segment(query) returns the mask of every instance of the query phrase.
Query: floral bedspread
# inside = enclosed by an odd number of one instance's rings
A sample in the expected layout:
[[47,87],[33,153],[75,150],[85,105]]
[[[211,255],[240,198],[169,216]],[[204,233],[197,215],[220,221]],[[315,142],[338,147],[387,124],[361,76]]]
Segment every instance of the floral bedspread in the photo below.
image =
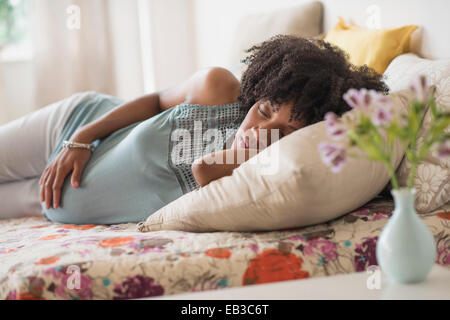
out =
[[[66,225],[51,222],[42,217],[0,220],[0,299],[123,299],[156,296],[250,285],[270,282],[364,271],[371,265],[377,265],[375,250],[377,239],[393,210],[393,201],[381,198],[376,198],[367,204],[355,211],[323,224],[301,228],[268,232],[250,233],[230,232],[194,233],[175,231],[162,231],[146,233],[136,232],[136,224],[104,225]],[[420,216],[434,234],[438,251],[436,263],[446,266],[450,269],[450,203],[437,210]]]

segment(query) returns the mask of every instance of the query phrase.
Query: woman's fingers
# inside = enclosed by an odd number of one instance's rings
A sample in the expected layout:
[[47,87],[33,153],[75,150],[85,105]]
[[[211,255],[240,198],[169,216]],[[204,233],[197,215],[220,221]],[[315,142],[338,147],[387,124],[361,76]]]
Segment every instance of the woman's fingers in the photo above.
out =
[[81,167],[76,161],[74,164],[74,167],[71,179],[72,186],[75,188],[78,188],[80,184],[82,168]]
[[39,185],[40,184],[44,183],[42,182],[45,181],[45,177],[48,171],[49,167],[46,167],[41,176],[39,181]]
[[55,169],[51,170],[50,171],[45,182],[45,187],[44,185],[45,191],[45,196],[46,208],[49,209],[52,198],[52,187],[55,175]]
[[53,201],[53,206],[55,209],[59,206],[60,200],[61,189],[63,185],[66,176],[68,172],[68,170],[61,168],[63,167],[58,167],[56,171],[56,175],[52,185]]
[[64,152],[64,151],[58,155],[54,162],[45,169],[39,181],[41,185],[40,200],[41,202],[45,202],[47,210],[52,206],[56,209],[60,206],[61,192],[65,180],[70,171],[73,171],[71,182],[74,189],[79,187],[83,169],[90,156],[90,150],[88,154],[77,152],[69,154]]

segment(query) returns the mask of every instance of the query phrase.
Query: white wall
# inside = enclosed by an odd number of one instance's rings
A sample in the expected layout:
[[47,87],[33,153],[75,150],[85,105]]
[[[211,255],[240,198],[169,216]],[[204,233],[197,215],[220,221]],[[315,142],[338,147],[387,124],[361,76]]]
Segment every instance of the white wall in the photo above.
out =
[[[109,9],[111,29],[114,35],[112,43],[114,60],[114,66],[116,73],[116,95],[126,100],[136,98],[144,93],[140,41],[139,37],[137,0],[109,0],[110,4]],[[12,120],[16,119],[36,109],[34,105],[34,88],[33,65],[32,60],[18,60],[20,61],[6,62],[0,61],[0,125]]]
[[0,125],[7,122],[20,117],[32,110],[33,104],[33,91],[34,89],[32,64],[31,61],[10,61],[8,62],[0,62]]
[[228,56],[232,45],[235,32],[245,32],[245,30],[237,30],[237,25],[240,19],[249,14],[256,13],[269,12],[278,9],[309,2],[308,0],[229,0],[225,1],[217,0],[194,0],[194,6],[196,46],[196,67],[201,68],[211,66],[219,66],[231,68],[228,62]]
[[[243,30],[236,30],[239,20],[251,13],[267,12],[308,2],[309,0],[132,0],[110,0],[111,27],[114,35],[113,44],[114,66],[117,72],[117,96],[126,100],[134,98],[149,91],[149,86],[152,90],[162,90],[186,79],[198,69],[213,66],[231,67],[228,60],[235,32],[247,32]],[[359,25],[364,26],[367,18],[366,8],[372,3],[381,6],[381,27],[386,28],[413,23],[423,26],[421,33],[423,38],[422,42],[412,45],[427,58],[450,58],[450,45],[445,34],[450,28],[450,20],[445,18],[450,8],[450,2],[443,0],[414,0],[414,10],[406,12],[409,2],[405,0],[398,0],[394,2],[387,0],[322,0],[325,9],[324,30],[327,31],[337,20],[338,15],[351,19]],[[16,118],[31,110],[33,86],[31,62],[25,61],[4,64],[0,63],[0,125],[6,118],[11,119]],[[142,33],[139,27],[139,17],[147,17],[151,35],[147,32]],[[150,53],[142,54],[142,37],[149,37]],[[145,2],[146,13],[140,12],[139,1]],[[8,106],[8,112],[3,112],[1,104]],[[144,80],[151,78],[151,85],[145,85]],[[1,102],[2,92],[5,102]]]
[[[450,59],[450,45],[448,33],[450,29],[450,20],[448,16],[450,9],[450,1],[444,0],[320,0],[324,7],[324,17],[323,30],[327,33],[337,22],[339,16],[364,28],[368,27],[369,16],[374,14],[368,8],[375,5],[379,10],[380,28],[393,28],[416,23],[420,28],[412,35],[411,50],[426,58],[433,59]],[[196,37],[196,59],[198,68],[215,65],[231,68],[228,64],[227,55],[235,32],[245,32],[245,30],[236,30],[238,20],[251,13],[272,11],[281,8],[309,2],[310,0],[229,0],[225,1],[217,0],[195,0],[194,5]]]
[[116,77],[116,96],[126,100],[132,99],[143,94],[143,82],[142,65],[140,45],[138,13],[137,0],[130,1],[116,0],[109,0],[109,5],[110,25],[112,37],[112,53],[114,56],[114,65]]
[[[305,0],[226,0],[141,0],[146,2],[144,7],[148,12],[140,12],[139,0],[109,0],[110,27],[114,36],[112,42],[116,80],[117,96],[128,101],[149,91],[162,90],[183,81],[199,69],[211,66],[221,66],[228,67],[227,60],[236,26],[240,18],[249,13],[270,11],[275,9],[297,4]],[[3,104],[0,98],[0,124],[13,120],[33,110],[33,98],[34,90],[32,61],[19,61],[11,63],[0,63],[0,84],[2,79],[5,84],[0,86],[0,97],[3,93]],[[149,18],[151,52],[149,56],[142,54],[142,40],[142,36],[147,36],[148,32],[141,33],[139,26],[139,18]],[[151,85],[145,90],[144,79],[151,78]],[[150,63],[153,74],[149,75],[144,66]]]
[[170,87],[188,78],[196,70],[195,51],[195,33],[193,19],[193,0],[150,0],[150,18],[152,35],[152,39],[155,79],[155,89],[160,90]]

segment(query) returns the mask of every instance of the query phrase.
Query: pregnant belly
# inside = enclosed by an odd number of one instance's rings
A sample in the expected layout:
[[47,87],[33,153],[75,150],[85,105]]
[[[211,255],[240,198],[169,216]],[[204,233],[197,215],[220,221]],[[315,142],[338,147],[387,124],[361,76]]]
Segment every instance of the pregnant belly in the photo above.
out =
[[113,146],[114,139],[107,140],[101,143],[84,169],[81,177],[80,186],[76,189],[70,184],[71,174],[67,176],[62,187],[60,207],[46,209],[44,201],[42,204],[43,212],[50,220],[63,223],[84,224],[111,224],[143,221],[151,214],[170,202],[180,197],[183,193],[176,177],[168,165],[168,144],[166,134],[153,130],[151,139],[147,134],[150,130],[142,124],[137,127],[122,140]]
[[73,188],[70,182],[71,175],[66,176],[61,193],[61,205],[56,209],[45,209],[45,202],[42,203],[42,208],[48,219],[56,222],[76,224],[111,224],[143,221],[152,213],[166,204],[168,200],[159,194],[161,190],[157,188],[159,182],[153,181],[157,176],[148,175],[148,166],[136,165],[137,159],[132,155],[124,157],[118,148],[112,152],[103,155],[101,159],[88,163],[83,173],[79,188]]

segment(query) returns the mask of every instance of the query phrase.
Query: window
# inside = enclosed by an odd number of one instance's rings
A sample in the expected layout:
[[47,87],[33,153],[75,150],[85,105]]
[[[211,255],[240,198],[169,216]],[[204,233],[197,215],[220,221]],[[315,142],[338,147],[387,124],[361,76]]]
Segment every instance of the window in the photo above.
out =
[[29,25],[29,14],[30,0],[0,0],[0,61],[6,61],[27,60],[31,58],[31,43]]

